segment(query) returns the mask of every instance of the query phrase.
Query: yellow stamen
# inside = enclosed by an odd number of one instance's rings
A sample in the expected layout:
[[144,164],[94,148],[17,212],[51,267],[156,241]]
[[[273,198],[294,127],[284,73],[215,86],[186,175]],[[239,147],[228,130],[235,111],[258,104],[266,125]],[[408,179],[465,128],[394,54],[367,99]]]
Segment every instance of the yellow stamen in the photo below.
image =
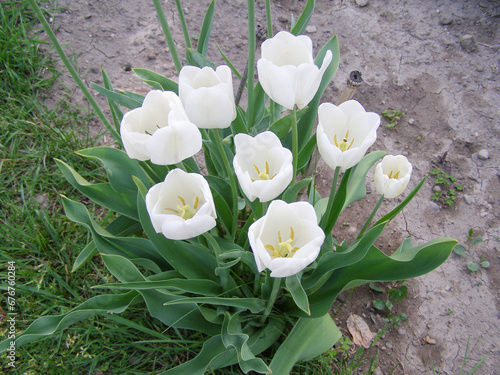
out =
[[[259,180],[269,180],[269,165],[267,161],[265,163],[265,172],[260,172],[259,168],[254,164],[253,165],[255,169],[257,172]],[[275,175],[274,176],[270,178],[272,179]],[[254,182],[254,180],[251,181]]]
[[398,178],[400,171],[397,171],[393,176],[393,171],[390,171],[388,175],[389,178],[392,179],[398,179]]
[[290,227],[290,238],[286,241],[283,242],[280,231],[278,231],[278,238],[279,242],[276,248],[271,245],[265,245],[266,249],[272,252],[272,257],[276,258],[278,257],[282,257],[284,258],[292,256],[300,247],[293,247],[292,249],[292,244],[294,240],[294,231],[292,227]]
[[345,135],[345,136],[339,144],[337,140],[336,133],[334,136],[334,143],[336,147],[337,147],[343,152],[350,149],[352,146],[354,141],[354,137],[349,144],[348,140],[349,134],[349,130],[348,130]]
[[180,212],[174,209],[168,208],[164,208],[164,210],[167,210],[175,213],[179,215],[180,215]]
[[182,204],[183,205],[185,206],[186,204],[184,199],[182,198],[184,197],[179,196],[178,197]]
[[199,204],[199,199],[197,195],[195,198],[194,209],[197,209]]

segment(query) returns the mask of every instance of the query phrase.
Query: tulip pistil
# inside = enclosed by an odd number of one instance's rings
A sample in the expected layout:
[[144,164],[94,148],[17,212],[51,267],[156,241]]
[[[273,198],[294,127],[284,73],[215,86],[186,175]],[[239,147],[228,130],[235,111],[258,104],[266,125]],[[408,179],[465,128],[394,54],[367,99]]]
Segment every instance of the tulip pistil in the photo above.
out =
[[389,179],[398,179],[399,177],[399,175],[400,171],[397,171],[393,176],[393,171],[390,171],[388,175]]
[[164,209],[173,212],[184,219],[185,220],[187,220],[193,217],[196,213],[199,204],[199,200],[198,196],[195,197],[195,201],[193,207],[185,202],[184,198],[180,196],[178,196],[179,199],[181,203],[176,206],[177,209],[166,208]]
[[[259,180],[266,180],[273,179],[276,175],[275,173],[273,176],[269,177],[269,165],[267,161],[265,163],[265,172],[261,172],[258,167],[254,164],[253,165],[255,169],[257,172]],[[256,181],[252,179],[252,182]]]
[[347,131],[345,136],[340,143],[337,141],[337,137],[335,133],[334,138],[334,142],[336,147],[337,147],[343,152],[350,149],[354,141],[354,137],[349,144],[348,140],[349,132],[350,131]]
[[274,258],[283,257],[281,258],[291,257],[300,247],[293,247],[292,249],[292,244],[294,240],[294,231],[292,227],[290,227],[291,234],[289,239],[283,242],[281,236],[280,231],[278,231],[278,238],[279,242],[276,248],[271,245],[265,245],[265,248],[271,252],[271,256]]

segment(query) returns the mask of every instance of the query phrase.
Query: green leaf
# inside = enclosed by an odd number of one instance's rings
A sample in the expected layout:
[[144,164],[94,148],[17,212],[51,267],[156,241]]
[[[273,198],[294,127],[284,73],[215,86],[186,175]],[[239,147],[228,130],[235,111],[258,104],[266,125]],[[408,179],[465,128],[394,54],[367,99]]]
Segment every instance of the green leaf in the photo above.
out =
[[98,160],[103,164],[112,188],[118,192],[127,192],[136,194],[137,188],[131,176],[136,176],[147,186],[149,186],[149,180],[147,175],[136,160],[129,158],[125,152],[111,147],[95,147],[78,151],[75,153],[77,154],[91,159]]
[[201,68],[205,67],[206,66],[210,67],[215,70],[215,66],[208,58],[197,51],[189,47],[186,51],[186,61],[188,65],[195,66]]
[[249,335],[242,332],[240,318],[239,316],[241,312],[238,312],[231,316],[229,313],[226,313],[222,330],[221,338],[223,343],[226,348],[233,348],[236,352],[239,365],[245,374],[251,371],[254,371],[260,373],[270,373],[270,371],[266,364],[259,358],[256,358],[249,346]]
[[301,180],[291,186],[283,193],[282,200],[288,203],[292,203],[296,201],[298,193],[300,192],[300,190],[310,184],[312,180],[313,179],[309,177]]
[[375,291],[380,293],[384,293],[384,290],[377,286],[375,283],[371,282],[372,283],[369,283],[370,290],[371,289]]
[[352,171],[348,182],[347,189],[346,199],[342,211],[348,206],[352,203],[361,199],[366,196],[366,183],[365,179],[367,173],[372,166],[374,164],[387,153],[384,151],[374,151],[364,157],[357,165],[352,168]]
[[387,220],[391,221],[414,197],[422,186],[426,179],[426,177],[424,177],[420,182],[413,190],[397,207],[377,221],[374,225],[376,225],[382,222]]
[[103,95],[107,98],[113,100],[116,104],[121,105],[129,109],[134,109],[142,106],[142,101],[124,94],[125,93],[118,93],[107,89],[92,82],[91,86],[98,92]]
[[[110,183],[103,183],[91,184],[67,164],[61,160],[55,159],[57,165],[68,182],[80,192],[96,203],[134,219],[138,219],[137,208],[136,210],[135,201],[135,194],[128,191],[124,192],[118,192],[113,189]],[[134,199],[132,200],[133,195]]]
[[[304,146],[300,149],[298,159],[298,170],[303,170],[308,164],[311,157],[316,149],[317,143],[317,139],[315,135],[314,134]],[[312,162],[318,162],[316,161],[318,160],[314,161]]]
[[479,266],[476,262],[470,261],[467,263],[467,267],[470,272],[477,272],[479,270]]
[[214,12],[214,0],[212,1],[207,9],[201,29],[197,47],[197,52],[204,56],[207,56],[207,51],[212,25],[213,16]]
[[190,298],[182,298],[178,299],[165,303],[166,306],[189,303],[209,304],[217,306],[223,306],[241,308],[249,310],[253,313],[258,313],[264,310],[266,302],[265,300],[256,298],[235,298],[213,297],[192,297]]
[[[115,102],[114,100],[108,98],[108,104],[113,118],[114,124],[118,134],[119,134],[120,128],[120,124],[123,117],[123,113],[120,108]],[[111,81],[107,73],[103,67],[102,72],[103,83],[105,88],[106,89],[114,92]]]
[[286,278],[286,287],[290,292],[295,303],[298,307],[308,315],[310,315],[309,303],[308,300],[307,295],[302,286],[299,278],[296,273],[296,275],[290,276]]
[[373,305],[376,309],[381,311],[385,310],[386,306],[385,301],[381,299],[377,299],[373,301]]
[[[373,246],[369,250],[362,259],[344,267],[335,270],[322,284],[321,288],[309,295],[312,317],[321,316],[329,311],[336,296],[343,290],[374,281],[399,281],[419,276],[427,273],[441,265],[449,256],[457,241],[450,238],[440,238],[407,250],[401,253],[388,256]],[[296,309],[292,313],[300,314],[300,310]]]
[[139,78],[156,89],[167,91],[171,91],[178,94],[178,84],[164,76],[149,70],[136,68],[132,70]]
[[477,237],[473,239],[471,245],[472,246],[474,246],[483,242],[483,241],[482,237]]
[[482,261],[481,263],[481,267],[485,268],[489,268],[490,267],[490,263],[487,261]]
[[404,299],[407,295],[408,290],[406,286],[404,285],[396,289],[389,289],[388,292],[390,298],[395,301],[400,301]]
[[273,375],[288,375],[296,362],[309,360],[327,351],[341,338],[342,334],[336,326],[329,314],[325,314],[317,318],[300,318],[295,325],[291,332],[280,346],[273,359],[270,366]]
[[98,285],[93,288],[137,290],[149,290],[153,289],[155,290],[164,289],[173,292],[179,291],[183,293],[190,293],[208,296],[216,296],[221,295],[223,291],[219,284],[209,280],[195,280],[179,279],[175,279],[152,281],[125,282],[113,284]]
[[295,35],[299,35],[303,33],[307,26],[313,14],[315,5],[315,0],[308,0],[302,13],[299,18],[297,22],[292,28],[291,33]]
[[[98,315],[105,315],[111,313],[118,314],[126,310],[130,304],[134,303],[137,296],[137,292],[129,292],[125,294],[102,295],[91,298],[65,314],[41,317],[37,319],[20,335],[15,339],[16,347],[20,346],[52,334],[80,321]],[[11,338],[0,342],[0,353],[7,351],[11,341]]]
[[463,246],[459,244],[458,244],[453,248],[453,252],[458,255],[461,256],[465,255],[466,253],[466,248]]
[[237,78],[239,80],[241,80],[241,75],[231,62],[228,57],[224,54],[219,45],[217,45],[217,48],[222,57],[233,73]]

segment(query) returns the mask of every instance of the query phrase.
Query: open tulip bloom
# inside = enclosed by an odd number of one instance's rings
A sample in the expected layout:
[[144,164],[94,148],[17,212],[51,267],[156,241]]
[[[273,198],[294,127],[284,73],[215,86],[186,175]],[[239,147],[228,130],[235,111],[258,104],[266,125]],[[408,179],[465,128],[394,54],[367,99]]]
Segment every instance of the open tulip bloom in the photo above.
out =
[[317,144],[320,154],[327,165],[333,169],[339,167],[343,170],[350,168],[357,164],[363,157],[370,146],[376,141],[377,135],[377,130],[380,124],[380,116],[372,112],[366,112],[362,105],[353,99],[336,106],[330,103],[324,103],[319,106],[318,113],[319,121],[317,131]]
[[281,31],[272,38],[268,39],[262,43],[261,56],[257,63],[259,81],[267,95],[275,102],[290,110],[296,105],[299,109],[305,107],[312,99],[317,91],[324,73],[332,59],[332,52],[328,50],[319,69],[314,63],[311,39],[307,36],[303,35],[296,36],[286,31]]
[[262,202],[266,202],[275,198],[283,192],[289,185],[293,177],[292,155],[291,151],[283,147],[278,137],[270,131],[266,131],[254,137],[244,134],[237,134],[234,139],[236,155],[233,160],[233,166],[241,188],[250,201],[254,201],[257,197]]
[[374,177],[374,183],[377,191],[386,198],[395,198],[401,194],[409,183],[412,171],[412,165],[405,156],[401,155],[394,156],[390,155],[386,155],[376,167]]
[[248,232],[249,242],[254,255],[257,267],[260,272],[267,268],[271,271],[270,276],[280,278],[294,275],[316,260],[326,235],[318,225],[315,211],[312,205],[306,202],[287,203],[276,199],[270,204],[266,215],[251,225]]
[[200,131],[189,119],[186,114],[179,98],[175,93],[153,90],[148,93],[141,107],[132,110],[126,113],[121,121],[120,132],[125,150],[130,158],[143,161],[148,160],[155,164],[162,165],[170,165],[178,163],[192,156],[202,149],[202,140]]
[[163,233],[168,239],[177,240],[182,240],[195,237],[208,231],[216,225],[216,212],[210,188],[206,180],[201,175],[193,173],[187,173],[180,169],[174,169],[168,173],[164,181],[153,186],[148,192],[145,198],[146,205],[151,221],[157,233]]
[[179,95],[189,118],[197,127],[210,129],[215,128],[228,128],[236,116],[236,109],[234,101],[233,85],[232,80],[231,71],[228,66],[222,65],[215,70],[209,67],[200,68],[193,66],[186,66],[181,69],[179,76]]
[[[55,161],[67,180],[80,192],[109,212],[104,223],[99,223],[82,203],[61,197],[67,217],[91,230],[91,241],[75,259],[74,271],[97,255],[114,280],[97,286],[111,292],[97,295],[61,315],[39,318],[16,339],[16,346],[49,335],[80,319],[146,307],[159,330],[154,335],[177,335],[176,340],[204,340],[203,345],[194,345],[199,354],[181,364],[163,363],[165,374],[199,375],[227,366],[239,366],[242,372],[288,375],[297,361],[312,358],[329,350],[342,336],[329,313],[339,292],[364,283],[401,280],[430,272],[447,259],[457,241],[443,237],[414,247],[408,238],[394,254],[385,254],[374,245],[387,224],[406,206],[424,183],[423,179],[398,206],[371,225],[384,197],[394,198],[406,188],[413,168],[404,156],[386,156],[375,169],[375,188],[383,194],[354,241],[333,238],[339,216],[349,213],[350,204],[366,196],[366,174],[385,154],[384,150],[365,154],[376,139],[381,116],[366,110],[354,99],[337,105],[316,101],[333,77],[339,62],[339,44],[335,35],[318,52],[324,58],[319,67],[314,64],[311,38],[282,31],[262,43],[262,55],[256,66],[261,87],[274,102],[267,105],[263,91],[255,81],[255,28],[249,20],[248,79],[239,83],[246,91],[247,105],[235,108],[232,79],[233,66],[223,53],[228,66],[214,67],[207,54],[214,5],[212,1],[199,32],[197,49],[190,47],[187,25],[183,29],[187,46],[185,59],[189,66],[182,67],[175,43],[171,43],[167,22],[161,22],[179,78],[178,83],[146,69],[134,69],[139,78],[154,88],[137,108],[139,94],[112,91],[111,85],[93,86],[108,99],[114,121],[108,121],[90,93],[85,94],[116,142],[112,147],[97,147],[79,151],[78,155],[102,162],[108,180],[92,184],[64,161]],[[335,170],[330,196],[322,198],[309,171],[316,145],[325,162]],[[292,31],[299,34],[305,29],[315,3],[310,0]],[[35,0],[28,0],[48,33],[52,32]],[[0,353],[10,350],[11,338],[0,342]],[[204,163],[191,157],[203,148]],[[154,1],[161,21],[165,16],[158,1]],[[131,109],[120,120],[120,105]],[[247,9],[255,17],[252,0]],[[320,120],[314,135],[316,117]]]

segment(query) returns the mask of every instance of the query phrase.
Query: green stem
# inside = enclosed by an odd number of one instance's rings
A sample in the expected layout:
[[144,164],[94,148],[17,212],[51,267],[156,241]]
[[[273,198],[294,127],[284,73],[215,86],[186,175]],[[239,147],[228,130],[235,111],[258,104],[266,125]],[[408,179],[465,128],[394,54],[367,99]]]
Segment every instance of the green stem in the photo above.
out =
[[255,23],[255,0],[247,0],[248,10],[248,63],[247,86],[248,105],[247,106],[247,118],[248,128],[251,129],[253,125],[254,111],[254,86],[255,64],[255,50],[256,46]]
[[273,33],[272,20],[271,11],[270,0],[266,0],[266,17],[267,25],[268,37],[271,38],[273,37]]
[[178,163],[177,162],[176,167],[184,171],[185,172],[187,172],[187,170],[183,162],[182,161]]
[[184,15],[181,2],[180,0],[175,0],[180,20],[183,33],[187,48],[192,48],[192,47],[187,26]]
[[298,154],[298,129],[297,125],[296,106],[294,105],[291,113],[292,117],[292,143],[293,165],[293,178],[291,182],[292,186],[295,182],[297,172]]
[[237,226],[238,212],[238,203],[237,186],[234,172],[231,167],[226,153],[220,136],[218,130],[219,129],[214,129],[213,138],[216,140],[216,144],[223,162],[225,168],[229,178],[231,188],[232,200],[232,220],[231,237],[234,238],[236,233]]
[[280,288],[282,278],[271,278],[272,286],[272,288],[271,293],[267,302],[263,317],[262,316],[264,322],[266,318],[270,313],[274,305]]
[[382,195],[366,221],[359,234],[357,238],[358,239],[360,239],[366,230],[369,226],[373,219],[381,204],[384,199],[384,195]]
[[52,43],[59,56],[75,82],[83,93],[91,106],[104,125],[117,142],[121,142],[121,138],[119,134],[106,117],[86,86],[81,79],[59,43],[49,24],[45,18],[38,5],[36,0],[27,0],[39,20]]
[[161,5],[160,0],[153,0],[156,12],[165,36],[168,47],[178,74],[182,68],[182,64],[177,51],[174,40],[169,27],[165,14]]
[[[335,170],[334,178],[332,182],[331,190],[326,210],[321,220],[321,222],[320,226],[324,228],[327,223],[328,223],[328,219],[330,215],[334,204],[336,192],[337,183],[340,172],[340,166],[338,166]],[[325,234],[329,234],[327,233],[325,232]]]
[[[219,245],[212,235],[208,232],[205,232],[203,235],[212,249],[217,262],[218,267],[222,266],[221,265],[221,259],[220,254],[221,256],[221,251]],[[222,269],[219,276],[221,280],[221,284],[224,291],[226,292],[230,289],[229,286],[229,269]]]

